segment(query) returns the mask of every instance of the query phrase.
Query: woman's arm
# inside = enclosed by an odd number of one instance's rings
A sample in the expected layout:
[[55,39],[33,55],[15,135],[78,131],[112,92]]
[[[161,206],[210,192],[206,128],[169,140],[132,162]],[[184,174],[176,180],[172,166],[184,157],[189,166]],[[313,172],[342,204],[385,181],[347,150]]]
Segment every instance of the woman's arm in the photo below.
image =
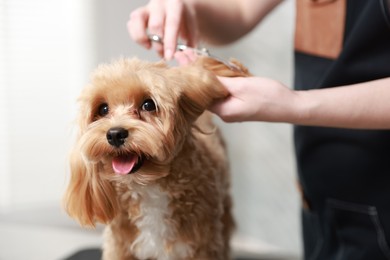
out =
[[238,39],[250,31],[272,10],[284,0],[224,0],[220,1],[200,0],[189,0],[189,1],[196,11],[196,16],[197,26],[199,29],[200,38],[206,42],[218,45],[230,43]]
[[377,80],[346,86],[316,90],[304,91],[297,92],[299,101],[297,105],[296,114],[297,116],[295,124],[340,127],[347,128],[382,129],[390,129],[390,78],[386,78]]

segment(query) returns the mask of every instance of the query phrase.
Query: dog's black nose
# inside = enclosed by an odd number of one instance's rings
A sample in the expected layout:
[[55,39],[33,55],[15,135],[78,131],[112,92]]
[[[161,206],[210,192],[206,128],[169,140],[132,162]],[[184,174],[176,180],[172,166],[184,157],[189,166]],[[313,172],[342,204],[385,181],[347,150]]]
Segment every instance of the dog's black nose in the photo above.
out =
[[109,129],[106,135],[106,137],[109,143],[110,144],[116,147],[119,147],[125,143],[125,140],[128,136],[128,131],[125,129],[120,127],[117,127]]

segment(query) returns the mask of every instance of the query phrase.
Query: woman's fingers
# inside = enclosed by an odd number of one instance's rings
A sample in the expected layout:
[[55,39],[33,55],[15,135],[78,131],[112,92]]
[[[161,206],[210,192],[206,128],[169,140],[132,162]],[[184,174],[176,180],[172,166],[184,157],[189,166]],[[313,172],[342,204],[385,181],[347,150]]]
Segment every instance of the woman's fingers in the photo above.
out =
[[149,12],[147,8],[148,7],[142,7],[135,10],[130,14],[130,18],[128,22],[127,23],[127,28],[131,38],[137,43],[148,49],[150,49],[151,45],[151,43],[148,37],[147,32],[147,26],[149,18]]
[[[154,35],[156,35],[163,38],[164,34],[164,27],[166,15],[166,10],[163,1],[150,1],[148,6],[149,8],[149,18],[147,26],[147,30],[149,34]],[[163,43],[153,42],[152,41],[152,46],[160,56],[163,56],[164,51],[163,50]]]
[[166,7],[165,27],[164,36],[164,59],[171,60],[176,50],[177,41],[179,34],[179,29],[181,28],[183,13],[183,2],[178,0],[168,0]]
[[[192,6],[182,0],[151,0],[148,4],[133,11],[130,15],[130,19],[127,24],[128,30],[131,37],[134,41],[148,49],[152,48],[156,50],[158,54],[168,60],[172,59],[174,56],[179,37],[183,39],[188,46],[194,47],[196,40],[196,28],[195,13]],[[149,39],[148,35],[155,35],[161,38],[161,42],[154,42]]]

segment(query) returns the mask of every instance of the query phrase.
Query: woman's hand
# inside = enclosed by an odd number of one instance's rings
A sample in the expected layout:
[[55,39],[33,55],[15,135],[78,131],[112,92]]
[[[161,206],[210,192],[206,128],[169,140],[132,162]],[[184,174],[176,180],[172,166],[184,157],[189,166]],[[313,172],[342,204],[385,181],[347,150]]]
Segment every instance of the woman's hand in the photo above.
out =
[[[132,12],[130,15],[130,19],[127,24],[129,33],[132,39],[149,50],[152,46],[161,56],[168,60],[172,59],[176,49],[176,47],[179,37],[186,42],[184,43],[189,46],[195,46],[197,39],[197,32],[194,8],[187,2],[183,0],[151,0],[147,5],[140,7]],[[155,34],[163,38],[163,44],[157,43],[151,43],[148,37],[148,34]]]
[[226,99],[217,101],[209,110],[215,113],[226,122],[257,121],[280,122],[293,122],[296,115],[295,113],[297,106],[298,94],[279,82],[271,79],[258,77],[250,77],[246,78],[242,77],[234,78],[218,77],[222,84],[226,87],[230,94]]
[[[279,4],[283,0],[223,0],[219,1],[215,0],[150,0],[147,5],[140,7],[132,12],[127,25],[131,38],[143,46],[148,49],[152,47],[162,56],[169,60],[172,58],[176,50],[176,45],[180,37],[183,43],[191,47],[195,47],[199,40],[214,45],[222,45],[233,42],[252,30],[272,9]],[[155,34],[163,38],[163,44],[150,42],[147,34]]]
[[336,127],[362,129],[390,129],[390,93],[389,89],[390,78],[387,78],[350,85],[306,91],[295,91],[274,80],[260,77],[240,78],[229,78],[219,77],[221,83],[226,87],[230,94],[226,99],[218,101],[209,109],[227,122],[254,121],[280,122],[311,126]]

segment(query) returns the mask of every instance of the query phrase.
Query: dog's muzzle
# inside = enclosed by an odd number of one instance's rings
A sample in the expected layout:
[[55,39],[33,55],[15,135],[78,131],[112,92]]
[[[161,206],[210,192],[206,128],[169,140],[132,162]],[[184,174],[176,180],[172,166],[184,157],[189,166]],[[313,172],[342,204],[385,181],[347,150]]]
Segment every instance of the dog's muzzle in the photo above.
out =
[[[124,175],[136,172],[143,164],[143,158],[133,153],[120,153],[122,154],[112,157],[112,166],[115,173],[120,175]],[[106,136],[108,143],[114,147],[119,148],[125,144],[125,140],[129,135],[128,130],[121,127],[115,127],[108,130]]]

